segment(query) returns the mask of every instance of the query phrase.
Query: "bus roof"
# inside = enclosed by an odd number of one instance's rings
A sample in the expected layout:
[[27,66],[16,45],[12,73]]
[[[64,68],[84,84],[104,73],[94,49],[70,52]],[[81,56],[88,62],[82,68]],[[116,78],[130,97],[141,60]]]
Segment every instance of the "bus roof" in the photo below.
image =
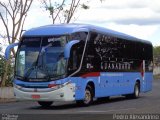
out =
[[119,32],[105,28],[92,25],[86,24],[73,23],[71,24],[60,24],[54,25],[56,24],[42,26],[34,28],[31,29],[26,31],[23,35],[24,36],[43,36],[60,35],[71,34],[71,33],[84,31],[85,32],[93,31],[96,32],[106,34],[112,36],[113,36],[124,39],[138,41],[142,41],[140,42],[151,44],[151,42],[144,40],[142,40],[132,36]]

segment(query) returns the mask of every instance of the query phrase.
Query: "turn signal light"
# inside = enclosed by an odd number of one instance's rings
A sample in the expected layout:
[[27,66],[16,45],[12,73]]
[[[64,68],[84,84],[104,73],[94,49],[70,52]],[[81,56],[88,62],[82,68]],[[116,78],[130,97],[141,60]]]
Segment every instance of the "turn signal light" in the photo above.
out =
[[48,84],[48,88],[55,88],[59,85],[56,84]]

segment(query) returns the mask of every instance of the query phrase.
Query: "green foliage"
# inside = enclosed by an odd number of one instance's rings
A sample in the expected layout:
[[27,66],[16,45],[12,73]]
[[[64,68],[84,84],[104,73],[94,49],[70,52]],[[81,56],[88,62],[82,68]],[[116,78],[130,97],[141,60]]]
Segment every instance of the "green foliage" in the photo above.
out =
[[47,9],[50,13],[50,15],[52,15],[54,11],[54,8],[51,6],[47,7],[46,6],[46,11]]
[[53,24],[55,24],[55,22],[62,23],[69,23],[73,18],[76,19],[74,16],[77,11],[80,11],[80,9],[84,9],[85,10],[89,9],[89,2],[87,1],[85,2],[81,0],[72,0],[68,1],[64,0],[41,0],[42,5],[43,5],[47,12],[48,11],[50,14],[49,18],[50,16],[52,19]]
[[85,9],[89,9],[89,6],[83,3],[81,6],[81,8]]
[[160,46],[156,46],[155,48],[154,46],[153,52],[154,56],[159,56],[160,54]]
[[153,48],[153,50],[154,62],[156,65],[160,65],[160,46],[157,46]]
[[[5,85],[8,86],[12,86],[12,81],[11,81],[13,74],[13,69],[14,69],[12,65],[10,64],[8,67],[7,75],[7,79],[5,81]],[[2,81],[5,71],[6,73],[5,68],[6,61],[3,55],[0,55],[0,78]]]
[[1,80],[5,71],[4,70],[5,61],[3,56],[1,54],[0,57],[0,74]]

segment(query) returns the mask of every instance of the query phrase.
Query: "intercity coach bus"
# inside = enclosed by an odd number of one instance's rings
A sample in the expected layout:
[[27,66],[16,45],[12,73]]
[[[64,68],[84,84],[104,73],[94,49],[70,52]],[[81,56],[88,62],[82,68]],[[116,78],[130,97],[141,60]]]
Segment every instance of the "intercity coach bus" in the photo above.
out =
[[10,44],[6,49],[6,59],[10,58],[9,57],[10,50],[16,46],[18,46],[15,62],[15,70],[13,83],[15,96],[18,100],[30,100],[37,101],[42,107],[50,106],[55,101],[76,101],[78,104],[89,105],[93,102],[93,99],[107,98],[111,96],[123,95],[132,98],[138,98],[140,92],[146,92],[152,90],[153,70],[152,44],[148,41],[142,40],[123,33],[118,32],[100,27],[84,24],[61,24],[57,25],[48,25],[31,29],[24,33],[19,43]]

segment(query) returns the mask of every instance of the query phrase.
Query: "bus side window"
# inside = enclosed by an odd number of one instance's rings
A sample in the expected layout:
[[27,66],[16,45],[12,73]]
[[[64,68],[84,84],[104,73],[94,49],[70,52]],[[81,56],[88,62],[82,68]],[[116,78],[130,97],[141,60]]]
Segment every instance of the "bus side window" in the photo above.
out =
[[142,43],[140,43],[136,42],[135,47],[135,55],[136,57],[135,58],[139,60],[141,60],[145,59],[144,56],[144,47]]
[[77,44],[72,47],[71,52],[70,59],[69,57],[68,64],[68,70],[69,74],[71,74],[77,70],[80,66],[81,61],[82,57],[82,55],[84,47],[84,42],[81,42]]
[[87,37],[87,34],[89,33],[85,32],[75,32],[77,33],[73,33],[70,37],[69,39],[72,40],[81,40],[85,41]]
[[118,38],[117,41],[117,49],[118,49],[117,53],[117,57],[120,58],[124,58],[126,53],[125,47],[126,49],[125,41],[122,39]]
[[135,59],[135,46],[134,42],[126,40],[125,43],[125,47],[126,45],[125,50],[125,58],[130,59]]
[[88,71],[86,72],[93,71],[99,71],[100,69],[101,57],[100,59],[101,55],[101,50],[103,46],[102,45],[102,35],[98,33],[92,32],[89,40],[87,44],[86,52],[84,58],[83,67],[83,71]]
[[71,53],[68,63],[68,68],[69,72],[73,72],[77,70],[77,59],[76,50],[75,49],[71,49]]
[[75,51],[74,49],[72,58],[73,64],[72,68],[73,66],[73,70],[76,70],[78,66],[76,65],[78,65],[77,61],[78,63],[77,58],[76,49]]
[[153,57],[152,52],[152,46],[147,44],[146,46],[145,44],[145,56],[146,60],[152,60],[152,55]]

